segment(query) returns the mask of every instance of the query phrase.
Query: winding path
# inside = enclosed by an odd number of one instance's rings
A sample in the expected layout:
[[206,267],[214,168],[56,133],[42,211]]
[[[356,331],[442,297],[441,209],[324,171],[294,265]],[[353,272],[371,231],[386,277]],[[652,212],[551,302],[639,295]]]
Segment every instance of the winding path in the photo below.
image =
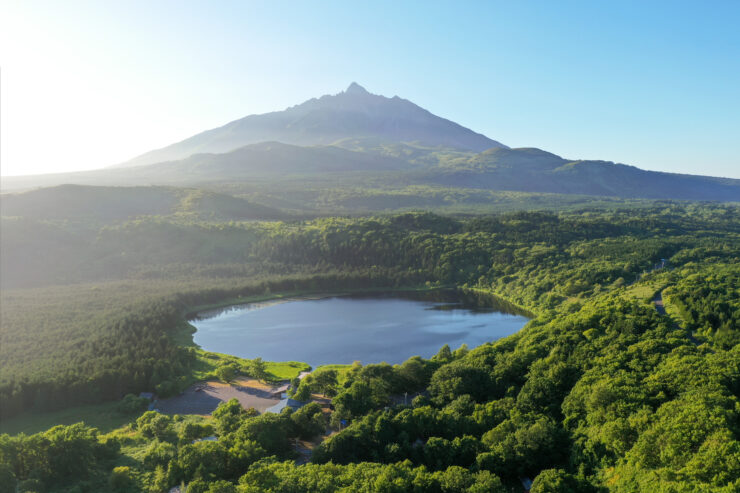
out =
[[[653,303],[658,313],[665,316],[667,315],[662,297],[662,290],[656,293]],[[677,328],[685,331],[690,342],[692,342],[695,346],[699,346],[702,342],[695,338],[692,332],[685,329],[676,323],[675,326]]]

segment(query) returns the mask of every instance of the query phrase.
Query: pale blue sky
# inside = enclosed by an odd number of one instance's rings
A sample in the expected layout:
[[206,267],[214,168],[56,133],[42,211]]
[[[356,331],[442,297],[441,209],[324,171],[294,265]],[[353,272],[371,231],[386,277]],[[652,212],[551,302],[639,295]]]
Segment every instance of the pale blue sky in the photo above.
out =
[[113,164],[249,114],[281,109],[322,94],[339,92],[355,80],[373,93],[407,98],[429,110],[513,147],[534,146],[571,158],[615,160],[647,169],[740,178],[740,1],[603,2],[599,1],[418,2],[136,1],[4,1],[0,4],[1,128],[1,173],[8,175],[95,168]]

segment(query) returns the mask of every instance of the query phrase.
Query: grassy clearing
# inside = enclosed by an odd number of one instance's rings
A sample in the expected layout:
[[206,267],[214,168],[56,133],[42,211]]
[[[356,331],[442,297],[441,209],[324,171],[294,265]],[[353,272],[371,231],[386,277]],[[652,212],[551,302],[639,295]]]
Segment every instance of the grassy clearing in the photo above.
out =
[[678,308],[675,304],[671,303],[671,299],[670,290],[667,292],[663,291],[663,302],[666,314],[672,318],[674,322],[681,326],[685,326],[685,322]]
[[337,380],[339,385],[341,385],[345,382],[347,375],[350,370],[352,366],[351,364],[330,364],[319,366],[313,373],[319,373],[323,371],[330,370],[335,370],[337,373]]
[[279,380],[290,380],[297,377],[301,372],[310,370],[311,366],[306,363],[293,361],[286,362],[268,362],[266,365],[266,371]]
[[118,401],[100,404],[74,407],[58,411],[39,413],[30,412],[8,419],[0,420],[0,433],[6,433],[12,435],[22,433],[31,434],[46,430],[57,425],[70,425],[81,421],[90,426],[98,428],[101,432],[106,433],[125,425],[137,417],[123,415],[117,411]]
[[[197,355],[197,362],[193,370],[189,384],[204,380],[217,379],[215,371],[219,366],[227,364],[232,364],[242,371],[243,374],[248,374],[250,360],[231,355],[198,350]],[[274,382],[296,378],[302,371],[309,371],[312,367],[306,363],[293,361],[285,362],[266,362],[266,370],[269,375],[268,380]]]
[[624,291],[624,296],[628,298],[632,298],[646,301],[651,300],[660,287],[660,285],[655,283],[650,283],[646,284],[638,284],[631,286]]

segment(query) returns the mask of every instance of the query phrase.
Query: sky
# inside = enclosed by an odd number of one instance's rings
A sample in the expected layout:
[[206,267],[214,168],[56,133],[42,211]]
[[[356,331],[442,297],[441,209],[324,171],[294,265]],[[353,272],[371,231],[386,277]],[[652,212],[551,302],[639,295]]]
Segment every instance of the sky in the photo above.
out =
[[538,147],[570,159],[601,159],[634,165],[644,169],[740,178],[740,1],[483,1],[479,2],[397,1],[156,1],[0,0],[0,175],[19,175],[93,169],[115,164],[250,114],[280,110],[324,94],[340,93],[354,80],[375,94],[404,97],[433,112],[512,147]]

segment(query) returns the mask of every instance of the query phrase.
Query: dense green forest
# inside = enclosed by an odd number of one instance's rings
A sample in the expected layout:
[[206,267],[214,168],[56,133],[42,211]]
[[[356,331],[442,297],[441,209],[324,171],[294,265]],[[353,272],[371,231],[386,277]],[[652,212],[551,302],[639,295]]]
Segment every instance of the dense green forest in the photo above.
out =
[[[449,286],[495,294],[535,314],[531,322],[516,335],[469,350],[444,348],[432,359],[411,358],[402,365],[354,365],[341,380],[308,378],[296,389],[299,394],[318,390],[333,395],[334,412],[329,420],[313,405],[275,415],[257,415],[232,402],[221,406],[211,419],[131,410],[131,424],[106,435],[84,425],[56,427],[38,434],[0,437],[0,491],[152,491],[189,483],[189,492],[320,491],[521,491],[521,478],[533,478],[532,491],[737,491],[740,487],[740,307],[739,286],[740,210],[735,205],[671,203],[558,212],[513,212],[465,217],[418,213],[271,221],[223,220],[208,214],[184,213],[180,194],[150,214],[49,217],[43,214],[3,217],[0,251],[3,272],[0,395],[2,417],[116,399],[142,391],[174,393],[191,380],[199,359],[195,348],[187,344],[185,316],[195,306],[278,293],[323,292],[347,289]],[[342,420],[347,424],[321,443],[308,464],[296,465],[293,439],[319,436],[328,425],[337,430]],[[669,315],[658,314],[651,300],[662,291]],[[408,405],[396,405],[393,395],[420,394]],[[217,441],[197,441],[215,433]]]

